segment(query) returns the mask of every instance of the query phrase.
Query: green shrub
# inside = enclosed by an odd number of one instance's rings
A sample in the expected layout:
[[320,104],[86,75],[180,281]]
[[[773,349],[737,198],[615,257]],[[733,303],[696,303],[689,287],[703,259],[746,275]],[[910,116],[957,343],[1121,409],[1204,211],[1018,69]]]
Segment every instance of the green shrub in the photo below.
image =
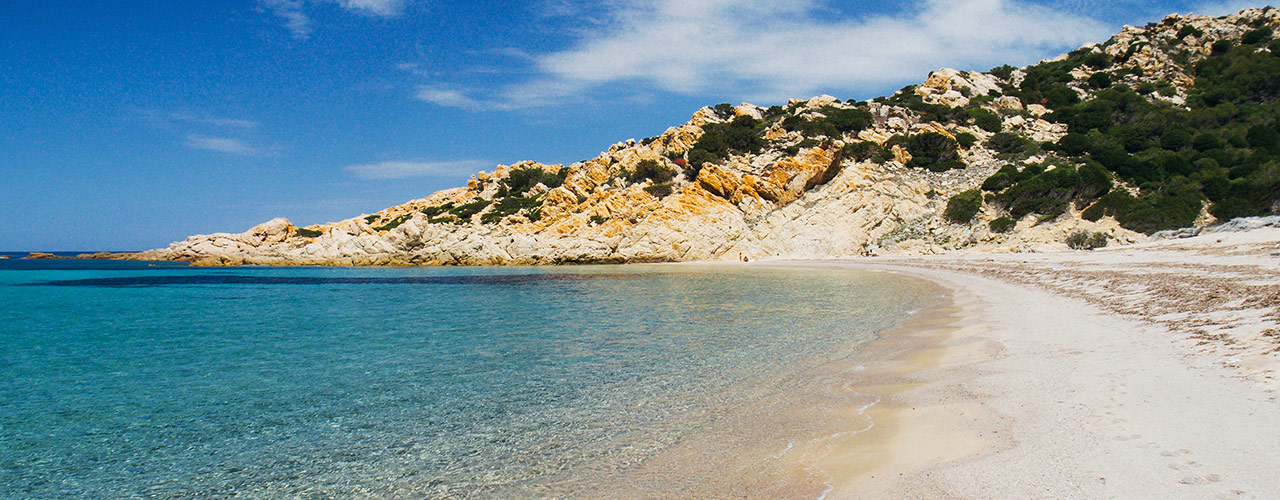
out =
[[1280,143],[1280,131],[1277,131],[1274,127],[1266,125],[1256,125],[1249,128],[1246,135],[1246,138],[1250,147],[1272,150],[1276,150]]
[[451,202],[447,202],[441,205],[427,207],[419,211],[430,219],[435,218],[445,213],[455,205]]
[[926,103],[921,96],[914,93],[915,86],[908,86],[903,89],[893,96],[882,101],[891,105],[900,106],[916,113],[922,121],[928,122],[930,121],[942,123],[967,123],[969,119],[968,109],[960,107],[951,107],[946,105]]
[[469,222],[472,217],[489,206],[491,202],[480,198],[477,198],[472,201],[462,205],[459,205],[449,209],[448,213],[456,218],[454,222],[461,223]]
[[1224,145],[1223,141],[1215,134],[1208,132],[1200,132],[1192,141],[1192,147],[1197,151],[1203,152],[1212,150],[1221,149]]
[[846,158],[850,158],[856,161],[865,161],[875,158],[882,152],[883,148],[877,143],[870,141],[857,141],[846,144],[843,148],[843,153]]
[[601,225],[607,222],[608,219],[602,216],[598,215],[593,215],[589,217],[589,223],[592,225]]
[[869,127],[873,121],[871,113],[867,110],[858,108],[846,109],[826,106],[817,110],[824,116],[809,118],[798,115],[789,116],[782,120],[781,124],[787,130],[800,132],[803,136],[811,137],[824,136],[838,139],[846,133],[855,133]]
[[1220,40],[1215,42],[1211,46],[1211,50],[1213,55],[1222,55],[1227,53],[1232,47],[1232,43],[1228,40]]
[[1112,86],[1112,80],[1110,74],[1103,72],[1097,72],[1090,76],[1087,82],[1089,86],[1095,89],[1103,89]]
[[1079,94],[1074,90],[1066,85],[1056,84],[1046,88],[1042,91],[1044,106],[1055,109],[1064,106],[1074,104],[1079,102]]
[[1107,246],[1107,234],[1100,232],[1095,232],[1091,234],[1088,231],[1080,230],[1070,234],[1065,241],[1068,247],[1077,250],[1090,250]]
[[662,198],[672,194],[673,190],[672,186],[669,184],[655,184],[644,187],[644,190],[655,197]]
[[1017,134],[1009,132],[999,132],[987,140],[986,147],[1003,154],[1013,155],[1028,154],[1034,153],[1036,148],[1035,144],[1031,141]]
[[1002,119],[995,113],[986,109],[979,108],[969,110],[968,113],[973,120],[975,125],[988,132],[999,132],[1002,128]]
[[675,178],[676,174],[675,170],[652,159],[640,160],[632,171],[626,173],[626,180],[630,183],[638,183],[646,180],[650,180],[657,184],[661,184],[669,182]]
[[1012,216],[1019,219],[1030,213],[1035,213],[1052,218],[1065,212],[1068,201],[1075,199],[1089,199],[1110,189],[1110,178],[1100,166],[1086,164],[1078,169],[1070,166],[1059,166],[1051,170],[1046,170],[1043,165],[1028,165],[1019,173],[1009,164],[984,182],[984,189],[993,190],[1002,189],[994,199],[1006,207]]
[[927,132],[906,137],[896,136],[889,142],[899,141],[913,157],[906,166],[926,169],[936,172],[941,172],[966,166],[960,158],[957,149],[957,143],[947,136],[934,132]]
[[977,137],[970,133],[966,132],[961,132],[955,135],[956,140],[960,147],[967,149],[973,146],[977,141]]
[[1198,38],[1204,35],[1203,31],[1191,25],[1186,25],[1181,28],[1177,33],[1177,38],[1182,39],[1190,35],[1194,36]]
[[983,198],[980,190],[976,189],[971,189],[966,191],[959,193],[951,197],[944,212],[945,217],[951,222],[963,224],[969,223],[980,210],[983,202]]
[[[1068,125],[1068,134],[1054,144],[1037,145],[1003,135],[988,145],[1005,156],[1024,155],[1038,147],[1053,151],[1048,160],[1063,167],[1077,166],[1076,175],[1052,179],[1029,166],[1020,172],[1009,166],[984,181],[983,189],[992,193],[990,203],[1003,205],[1015,218],[1032,212],[1050,218],[1072,203],[1084,209],[1082,216],[1093,221],[1111,215],[1125,228],[1146,233],[1191,225],[1207,200],[1210,212],[1220,218],[1268,214],[1280,192],[1280,56],[1258,49],[1263,45],[1280,54],[1280,44],[1263,31],[1249,35],[1244,44],[1223,41],[1214,45],[1214,56],[1191,62],[1190,47],[1162,47],[1181,70],[1194,77],[1194,84],[1180,89],[1167,80],[1142,82],[1132,88],[1117,81],[1127,70],[1110,73],[1111,85],[1096,91],[1083,102],[1075,102],[1065,86],[1075,80],[1070,71],[1086,63],[1090,51],[1074,51],[1064,60],[1041,63],[1025,69],[1027,77],[1016,87],[1005,84],[1001,91],[1029,103],[1041,102],[1053,109],[1046,120]],[[1164,97],[1186,95],[1186,104],[1178,106],[1145,97],[1154,93]],[[1122,179],[1139,190],[1111,190],[1112,178]],[[1191,26],[1179,25],[1179,36],[1206,36]],[[1145,45],[1133,43],[1121,62]]]
[[989,225],[990,229],[994,232],[999,233],[1009,233],[1016,225],[1016,221],[1008,217],[999,217],[999,218],[992,220]]
[[766,123],[775,123],[786,114],[786,110],[782,106],[774,105],[766,109],[762,115],[763,119]]
[[410,218],[410,214],[405,214],[389,221],[385,224],[373,228],[374,230],[379,231],[388,231],[400,226]]
[[716,105],[712,109],[720,120],[727,120],[735,116],[735,107],[728,103],[721,103]]
[[1112,62],[1111,58],[1108,54],[1101,52],[1095,52],[1089,54],[1083,58],[1083,64],[1095,70],[1104,68],[1110,66]]
[[1181,128],[1170,128],[1160,138],[1160,144],[1163,149],[1174,151],[1180,150],[1188,146],[1191,142],[1192,138],[1189,132]]
[[1246,32],[1241,41],[1242,44],[1253,45],[1263,42],[1271,38],[1272,34],[1272,30],[1269,28],[1263,27]]
[[545,193],[532,196],[509,196],[496,199],[492,210],[481,215],[481,222],[487,224],[499,222],[507,217],[524,211],[527,218],[532,221],[538,220],[541,214],[540,207]]
[[503,180],[497,194],[499,197],[516,196],[522,195],[539,184],[542,184],[548,188],[555,188],[561,186],[568,173],[568,167],[562,167],[556,172],[552,173],[536,167],[524,167],[511,170]]
[[1081,212],[1082,219],[1095,222],[1101,219],[1105,214],[1104,205],[1101,203],[1094,203]]
[[742,115],[727,123],[709,123],[702,126],[703,134],[687,153],[688,164],[685,168],[686,177],[694,179],[704,163],[719,163],[732,154],[756,154],[766,145],[763,136],[763,122],[756,120],[750,116]]
[[1007,80],[1011,78],[1013,72],[1016,68],[1007,64],[990,69],[989,73],[1003,80]]
[[324,233],[320,230],[314,230],[300,227],[296,229],[296,235],[301,237],[312,238],[320,236]]
[[1006,164],[995,173],[986,179],[981,186],[983,190],[995,193],[1002,191],[1011,186],[1017,181],[1019,174],[1017,167],[1011,164]]

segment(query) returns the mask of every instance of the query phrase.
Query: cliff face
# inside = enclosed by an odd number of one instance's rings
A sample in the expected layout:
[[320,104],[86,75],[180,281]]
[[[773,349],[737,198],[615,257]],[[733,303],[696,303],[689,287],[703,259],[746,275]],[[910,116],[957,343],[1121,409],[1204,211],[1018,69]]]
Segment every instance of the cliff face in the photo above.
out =
[[[200,235],[131,257],[189,261],[202,265],[499,265],[707,260],[751,258],[816,258],[879,254],[1061,250],[1068,234],[1083,229],[1122,244],[1146,239],[1145,235],[1123,227],[1115,216],[1081,217],[1107,190],[1142,195],[1135,183],[1108,171],[1105,188],[1074,187],[1047,192],[1028,210],[1010,189],[983,191],[1003,167],[1019,172],[1085,171],[1086,167],[1053,147],[1070,129],[1050,115],[1054,97],[1046,87],[1039,102],[1031,102],[1024,82],[1034,67],[982,73],[942,69],[931,74],[923,84],[875,101],[845,102],[826,95],[767,109],[747,104],[701,108],[690,121],[653,138],[616,144],[593,159],[565,166],[523,162],[476,174],[467,186],[443,191],[365,216],[302,228],[277,218],[239,234]],[[1172,17],[1146,28],[1128,28],[1101,46],[1090,45],[1054,61],[1084,61],[1094,54],[1106,54],[1106,65],[1077,63],[1058,85],[1086,103],[1101,91],[1096,74],[1130,86],[1159,83],[1169,89],[1143,97],[1159,105],[1182,106],[1195,79],[1188,73],[1197,60],[1210,57],[1215,40],[1238,40],[1255,24],[1276,25],[1277,11],[1250,10],[1224,19]],[[954,195],[976,189],[977,211],[967,218],[948,213]],[[1166,52],[1162,40],[1182,31],[1176,53]],[[1199,222],[1213,221],[1205,203]],[[1187,25],[1200,35],[1187,36]]]

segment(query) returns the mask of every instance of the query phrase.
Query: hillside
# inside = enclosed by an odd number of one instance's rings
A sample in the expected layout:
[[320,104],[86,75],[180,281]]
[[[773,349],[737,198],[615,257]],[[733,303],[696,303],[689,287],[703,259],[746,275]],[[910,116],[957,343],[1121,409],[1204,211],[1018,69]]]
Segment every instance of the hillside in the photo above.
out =
[[467,184],[360,217],[302,228],[278,218],[240,234],[195,235],[168,247],[123,257],[190,261],[202,265],[436,265],[683,261],[687,260],[1026,251],[1066,248],[1070,235],[1072,247],[1138,242],[1155,232],[1274,212],[1280,185],[1280,41],[1272,37],[1280,12],[1266,7],[1219,18],[1174,15],[1144,27],[1128,27],[1110,39],[1026,68],[1001,67],[982,73],[942,69],[888,97],[860,102],[823,96],[772,107],[717,105],[698,110],[689,122],[651,138],[615,144],[595,158],[565,166],[523,162],[476,174]]

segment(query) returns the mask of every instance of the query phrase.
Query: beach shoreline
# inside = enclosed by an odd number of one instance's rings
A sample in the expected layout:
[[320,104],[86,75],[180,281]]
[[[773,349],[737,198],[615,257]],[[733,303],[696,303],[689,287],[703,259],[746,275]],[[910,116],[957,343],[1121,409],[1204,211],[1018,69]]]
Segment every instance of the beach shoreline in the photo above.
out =
[[[1280,498],[1272,472],[1280,467],[1280,406],[1274,384],[1275,350],[1265,344],[1273,305],[1270,301],[1240,301],[1233,293],[1248,294],[1278,283],[1268,252],[1234,252],[1219,238],[1205,245],[1184,241],[1090,253],[946,256],[838,261],[770,261],[760,265],[872,270],[929,280],[950,290],[951,306],[934,318],[912,318],[901,331],[869,346],[869,361],[858,388],[882,399],[866,412],[876,424],[827,458],[828,470],[839,471],[827,498]],[[1159,273],[1190,273],[1178,265],[1194,267],[1213,277],[1234,271],[1242,289],[1215,288],[1204,293],[1219,295],[1223,306],[1214,335],[1182,327],[1188,317],[1161,310],[1161,294],[1132,285],[1129,298],[1146,304],[1135,309],[1118,299],[1122,294],[1103,295],[1085,276],[1102,273],[1122,288],[1131,278],[1165,291],[1193,313],[1215,315],[1215,310],[1166,289],[1209,286],[1193,277],[1166,284]],[[1251,248],[1270,248],[1271,233],[1264,245],[1250,238]]]

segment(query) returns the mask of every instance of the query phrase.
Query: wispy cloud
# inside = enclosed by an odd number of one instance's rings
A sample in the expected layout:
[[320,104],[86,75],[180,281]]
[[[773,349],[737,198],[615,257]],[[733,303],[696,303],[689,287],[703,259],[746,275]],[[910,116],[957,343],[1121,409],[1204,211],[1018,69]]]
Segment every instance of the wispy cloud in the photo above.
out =
[[245,130],[254,129],[260,126],[259,122],[249,119],[214,115],[205,113],[186,111],[171,111],[145,108],[139,109],[129,109],[130,113],[142,119],[153,126],[174,126],[204,128],[237,129]]
[[255,121],[246,119],[202,114],[197,114],[186,112],[172,112],[166,114],[165,118],[180,123],[198,125],[204,125],[221,128],[246,129],[252,129],[258,127],[259,123]]
[[[597,89],[622,85],[681,94],[732,93],[756,100],[778,100],[830,91],[853,90],[921,79],[928,71],[946,66],[977,70],[1008,62],[1028,62],[1108,36],[1113,28],[1088,16],[1018,0],[924,0],[895,14],[855,18],[834,18],[828,0],[643,0],[626,4],[611,4],[600,29],[584,32],[565,50],[533,55],[532,78],[502,87],[466,89],[437,84],[419,89],[416,98],[439,105],[476,110],[533,107],[562,102],[564,98]],[[574,3],[550,4],[557,14],[573,11]]]
[[390,161],[368,164],[351,165],[344,168],[358,178],[377,180],[401,179],[419,177],[468,175],[492,166],[489,162],[478,160],[463,160],[459,161],[433,162],[411,161]]
[[338,0],[338,4],[346,9],[370,15],[385,17],[389,17],[398,15],[402,12],[408,0]]
[[195,134],[190,134],[186,136],[184,143],[187,147],[204,150],[230,154],[245,155],[250,155],[258,153],[258,150],[242,139],[229,137],[218,137]]
[[303,11],[303,0],[258,0],[262,6],[284,21],[285,28],[289,30],[296,39],[306,39],[312,34],[311,20]]
[[[295,38],[305,40],[313,33],[312,21],[310,16],[306,13],[307,3],[303,0],[258,0],[260,6],[269,11],[283,21],[285,26]],[[335,3],[344,9],[362,15],[378,17],[392,17],[400,15],[410,0],[313,0],[309,3]]]
[[221,127],[247,129],[255,128],[259,126],[258,122],[244,119],[209,116],[196,118],[195,121],[217,127]]
[[460,89],[446,88],[435,85],[424,85],[419,87],[415,95],[415,99],[443,106],[464,109],[474,111],[505,110],[514,109],[513,105],[504,102],[475,99],[467,95],[465,91]]
[[1192,13],[1204,15],[1215,16],[1233,14],[1246,9],[1262,7],[1267,4],[1256,0],[1228,0],[1226,1],[1207,1],[1198,3],[1193,6]]

